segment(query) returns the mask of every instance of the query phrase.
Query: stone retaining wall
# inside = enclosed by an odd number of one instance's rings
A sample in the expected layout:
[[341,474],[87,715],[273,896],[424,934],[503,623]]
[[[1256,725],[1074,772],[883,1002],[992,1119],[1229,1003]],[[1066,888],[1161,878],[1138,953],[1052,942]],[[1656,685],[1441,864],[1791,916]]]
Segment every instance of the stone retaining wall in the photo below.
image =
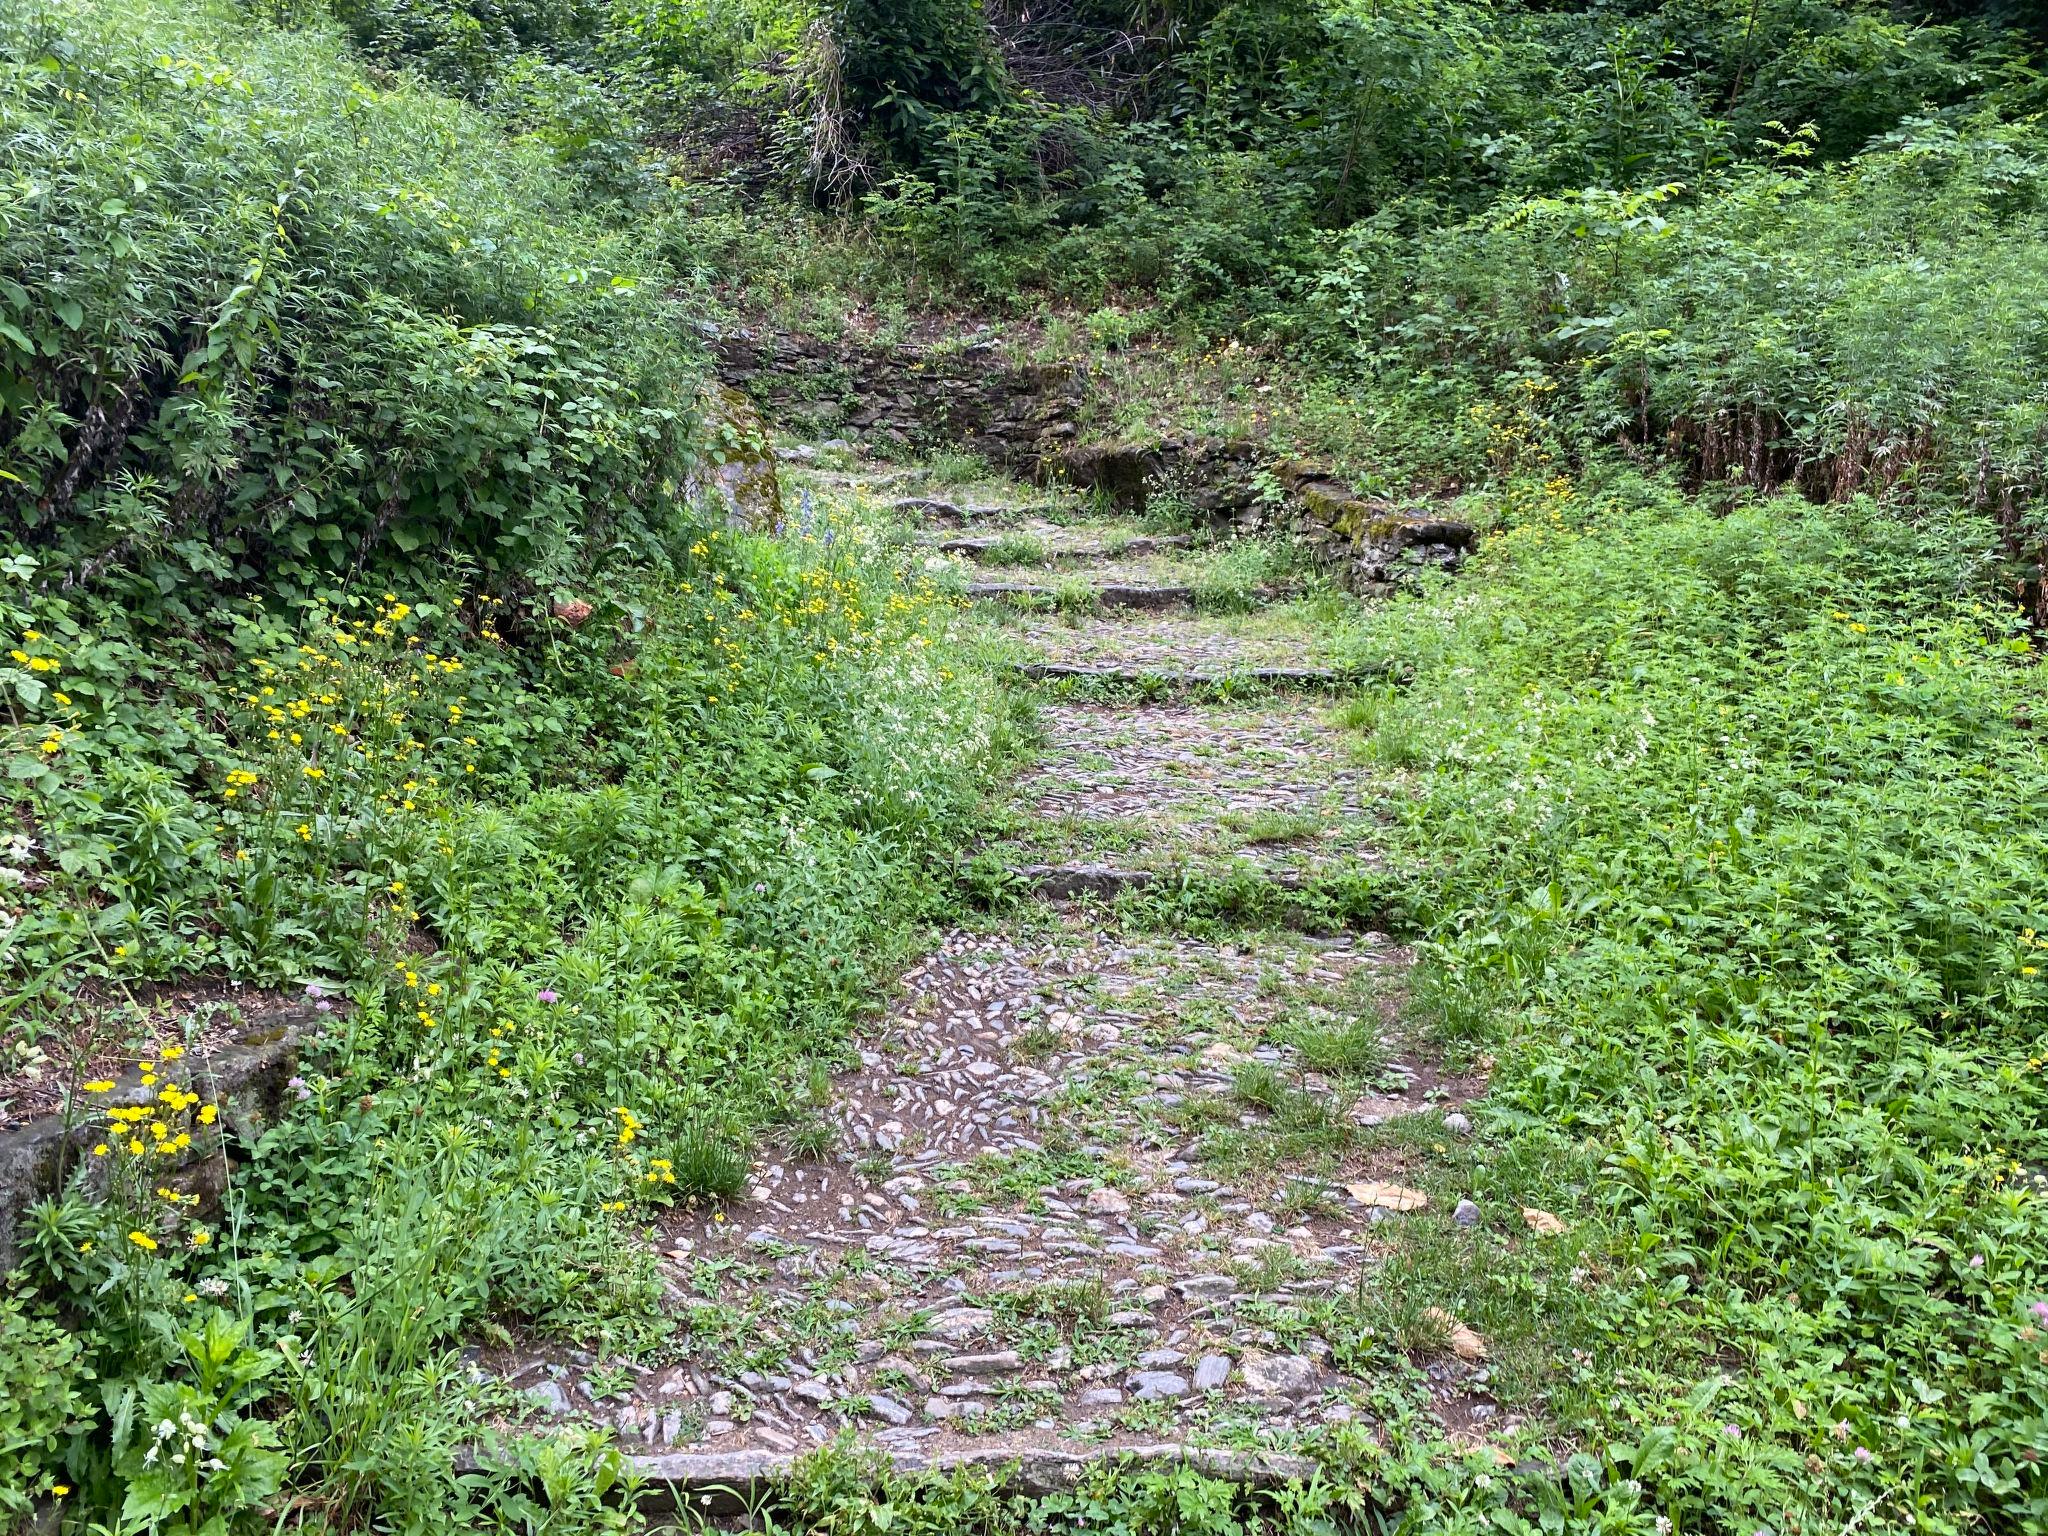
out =
[[[159,1083],[174,1082],[219,1106],[222,1129],[247,1145],[277,1118],[297,1063],[302,1036],[312,1034],[325,1019],[309,1005],[203,1057],[158,1065]],[[92,1096],[89,1109],[70,1122],[61,1114],[46,1115],[0,1135],[0,1274],[14,1267],[19,1221],[34,1203],[59,1192],[78,1167],[104,1185],[103,1168],[96,1169],[87,1149],[105,1133],[104,1110],[149,1102],[150,1093],[132,1070],[109,1093]],[[196,1142],[184,1159],[165,1165],[167,1181],[211,1201],[224,1191],[207,1183],[207,1173],[222,1169],[217,1141]]]
[[783,427],[825,438],[848,432],[900,448],[960,447],[1019,473],[1032,475],[1075,434],[1086,385],[1082,372],[1066,364],[1016,364],[993,339],[947,348],[863,344],[762,329],[733,329],[712,338],[720,380],[743,391]]

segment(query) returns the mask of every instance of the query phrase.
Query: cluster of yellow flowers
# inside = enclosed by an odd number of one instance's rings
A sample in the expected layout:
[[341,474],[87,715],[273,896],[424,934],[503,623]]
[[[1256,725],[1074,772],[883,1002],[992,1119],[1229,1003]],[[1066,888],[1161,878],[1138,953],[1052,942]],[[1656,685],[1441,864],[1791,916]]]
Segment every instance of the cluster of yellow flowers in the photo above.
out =
[[644,1123],[627,1108],[620,1106],[615,1108],[614,1113],[620,1118],[620,1127],[617,1134],[617,1144],[622,1147],[629,1146],[637,1137],[640,1130],[644,1129]]
[[[746,630],[760,628],[805,633],[813,637],[812,659],[821,664],[839,658],[843,651],[872,650],[902,639],[915,646],[929,646],[933,618],[954,605],[926,575],[912,579],[908,589],[892,592],[883,602],[879,615],[868,612],[863,582],[820,565],[802,572],[796,593],[776,598],[767,615],[740,604],[737,595],[724,587],[722,574],[713,573],[702,618],[711,648],[731,672],[742,672],[749,647]],[[718,694],[709,693],[706,702],[717,703]],[[706,548],[701,542],[692,551],[701,554]]]
[[[2043,939],[2031,928],[2021,929],[2018,939],[2020,947],[2024,950],[2048,948],[2048,939]],[[2029,964],[2021,964],[2018,969],[2021,976],[2030,978],[2039,975],[2039,967]]]
[[[41,632],[33,628],[26,628],[21,633],[21,645],[11,649],[8,654],[13,662],[34,674],[52,674],[61,670],[61,661],[55,656],[43,653],[40,649],[24,649],[39,647],[45,638]],[[53,757],[66,746],[72,735],[61,726],[51,721],[42,727],[44,733],[38,745],[43,757]],[[71,700],[63,692],[54,692],[53,697],[58,707],[70,707]]]
[[1539,412],[1546,398],[1557,390],[1556,382],[1541,378],[1525,378],[1518,381],[1516,399],[1506,406],[1488,400],[1470,407],[1470,416],[1486,429],[1488,453],[1503,476],[1548,468],[1555,458],[1543,441],[1549,426]]
[[[91,1148],[93,1157],[106,1157],[119,1152],[135,1158],[174,1156],[192,1146],[192,1125],[212,1126],[218,1118],[218,1106],[175,1082],[159,1082],[156,1058],[138,1061],[140,1085],[147,1091],[144,1102],[106,1110],[109,1137]],[[82,1092],[97,1095],[114,1091],[116,1083],[103,1079],[82,1083]],[[174,1061],[183,1055],[182,1047],[170,1046],[161,1053],[162,1061]]]
[[[61,663],[56,657],[40,654],[33,654],[18,647],[9,651],[10,659],[36,673],[52,673],[61,669]],[[21,632],[24,645],[35,645],[42,641],[43,635],[31,627]]]
[[478,636],[486,642],[497,644],[503,642],[503,637],[497,627],[496,617],[488,610],[502,608],[506,605],[504,599],[478,593],[472,600],[476,614],[476,627]]

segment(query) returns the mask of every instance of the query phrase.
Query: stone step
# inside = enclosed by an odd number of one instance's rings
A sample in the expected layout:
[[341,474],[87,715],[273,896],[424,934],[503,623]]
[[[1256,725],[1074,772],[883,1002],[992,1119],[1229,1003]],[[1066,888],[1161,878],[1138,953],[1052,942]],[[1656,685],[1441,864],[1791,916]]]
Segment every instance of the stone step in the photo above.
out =
[[[1192,606],[1195,596],[1193,588],[1177,585],[1108,584],[1088,589],[1093,606],[1100,609],[1130,609],[1152,611]],[[971,600],[1023,603],[1048,606],[1055,606],[1063,599],[1071,600],[1076,594],[1073,590],[1031,583],[979,582],[969,585],[965,592]]]
[[[1186,1466],[1210,1477],[1255,1491],[1306,1483],[1317,1475],[1320,1465],[1306,1456],[1276,1452],[1172,1443],[1105,1445],[1077,1452],[1028,1444],[991,1446],[933,1452],[891,1448],[886,1454],[894,1472],[944,1475],[976,1471],[994,1476],[1007,1493],[1041,1498],[1073,1487],[1099,1466]],[[753,1511],[795,1472],[801,1454],[758,1451],[659,1454],[626,1458],[642,1484],[641,1507],[650,1511],[691,1511],[699,1515],[728,1516]]]
[[962,505],[939,497],[909,496],[888,502],[886,510],[899,516],[961,527],[976,523],[999,523],[1053,515],[1061,509],[1045,503],[1021,505],[994,504]]
[[[1189,873],[1201,873],[1185,869],[1155,870],[1125,868],[1104,863],[1073,862],[1057,864],[1028,864],[1011,869],[1011,876],[1028,884],[1040,899],[1056,901],[1091,897],[1112,900],[1125,892],[1142,890],[1161,885],[1178,885]],[[1283,891],[1298,892],[1308,888],[1311,882],[1298,870],[1259,870],[1261,881]],[[1238,873],[1241,867],[1217,871],[1223,874]]]
[[1310,690],[1336,690],[1359,682],[1372,674],[1368,671],[1310,667],[1256,666],[1233,669],[1199,669],[1177,670],[1107,663],[1019,662],[1010,664],[1012,674],[1028,681],[1092,683],[1141,691],[1185,692],[1211,690],[1237,684],[1251,684],[1277,689]]
[[[1102,544],[1047,545],[1043,559],[1050,564],[1081,563],[1097,560],[1147,556],[1165,551],[1187,549],[1192,541],[1185,534],[1134,537],[1114,549]],[[935,545],[939,552],[979,561],[991,552],[1001,552],[1007,543],[1000,535],[977,535],[944,540]]]

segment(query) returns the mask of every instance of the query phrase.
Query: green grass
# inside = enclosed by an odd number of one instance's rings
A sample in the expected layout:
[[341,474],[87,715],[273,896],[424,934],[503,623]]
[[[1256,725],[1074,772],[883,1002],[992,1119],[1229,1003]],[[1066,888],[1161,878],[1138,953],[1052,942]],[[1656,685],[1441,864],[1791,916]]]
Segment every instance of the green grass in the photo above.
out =
[[988,566],[1038,567],[1047,564],[1048,552],[1045,541],[1033,535],[1010,532],[997,535],[993,542],[980,554],[981,563]]

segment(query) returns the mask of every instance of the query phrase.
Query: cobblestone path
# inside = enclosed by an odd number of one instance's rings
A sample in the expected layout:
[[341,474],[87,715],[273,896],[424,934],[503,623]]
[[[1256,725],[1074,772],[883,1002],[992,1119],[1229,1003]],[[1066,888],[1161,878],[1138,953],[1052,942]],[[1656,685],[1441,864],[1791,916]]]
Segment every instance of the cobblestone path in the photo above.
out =
[[[1086,676],[1040,687],[1041,757],[1019,780],[989,851],[1050,894],[951,934],[900,976],[890,1008],[830,1090],[837,1144],[818,1160],[764,1155],[747,1198],[717,1215],[677,1213],[661,1256],[670,1305],[686,1318],[670,1364],[604,1383],[581,1358],[534,1359],[515,1378],[557,1409],[611,1419],[641,1453],[789,1456],[851,1431],[905,1463],[1059,1448],[1195,1445],[1286,1451],[1322,1428],[1367,1414],[1373,1383],[1342,1343],[1362,1325],[1385,1222],[1399,1222],[1419,1199],[1402,1168],[1467,1127],[1459,1107],[1484,1085],[1443,1075],[1396,1030],[1407,954],[1366,925],[1180,927],[1113,912],[1104,899],[1160,881],[1171,889],[1248,877],[1298,886],[1372,870],[1377,790],[1328,721],[1330,691],[1340,672],[1300,615],[1273,605],[1223,619],[1186,606],[1070,615],[977,604],[974,619],[1020,668],[1082,666]],[[1027,537],[1058,580],[1181,583],[1184,540],[1114,526],[1043,522],[1020,490],[1011,505],[906,499],[929,547],[977,579]],[[1485,1417],[1485,1361],[1446,1350],[1430,1368],[1452,1413]],[[1280,685],[1207,703],[1173,684],[1289,668]],[[860,476],[839,474],[837,494],[860,493]],[[865,487],[885,500],[901,478]]]

